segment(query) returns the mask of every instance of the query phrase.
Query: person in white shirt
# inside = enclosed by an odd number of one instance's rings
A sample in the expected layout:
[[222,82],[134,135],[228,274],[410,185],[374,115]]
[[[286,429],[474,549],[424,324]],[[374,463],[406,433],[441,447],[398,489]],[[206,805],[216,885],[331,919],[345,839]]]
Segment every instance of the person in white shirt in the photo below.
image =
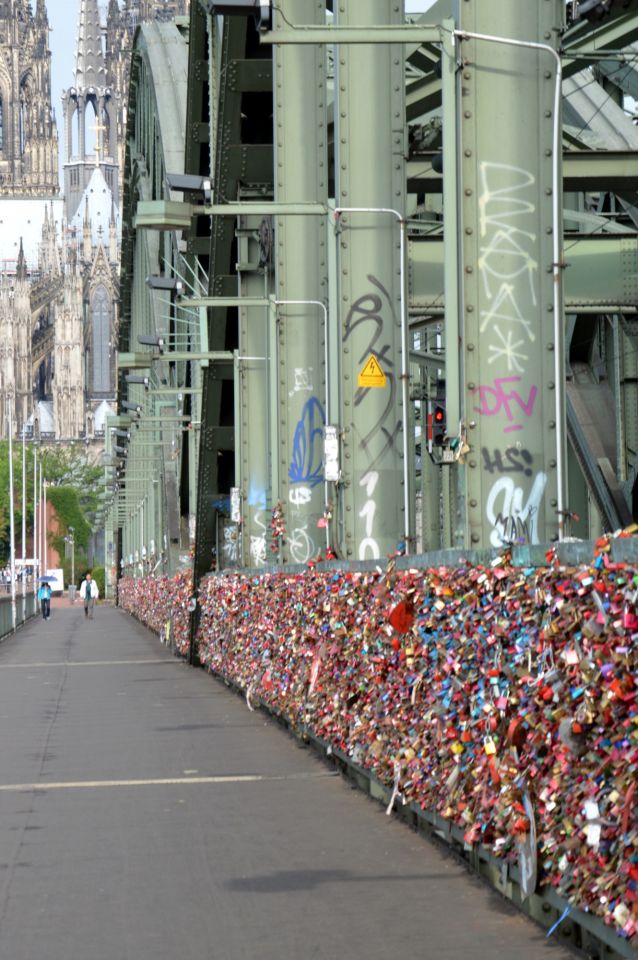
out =
[[97,584],[92,578],[91,573],[88,571],[81,585],[80,590],[80,595],[84,603],[84,607],[85,617],[92,619],[93,615],[95,601],[99,596],[99,590]]

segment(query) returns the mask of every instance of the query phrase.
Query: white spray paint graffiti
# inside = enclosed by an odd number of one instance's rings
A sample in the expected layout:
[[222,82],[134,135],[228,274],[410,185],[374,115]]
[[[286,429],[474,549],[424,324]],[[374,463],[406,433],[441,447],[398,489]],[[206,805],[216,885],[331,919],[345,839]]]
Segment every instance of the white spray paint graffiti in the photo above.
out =
[[313,539],[308,533],[307,524],[302,527],[298,527],[292,530],[288,539],[288,544],[291,558],[294,562],[304,564],[308,562],[317,552]]
[[[487,302],[480,312],[480,332],[486,339],[484,361],[498,374],[525,374],[537,338],[539,264],[536,254],[537,238],[535,194],[536,180],[531,172],[520,167],[506,164],[484,162],[480,167],[481,188],[479,202],[479,217],[481,244],[478,265]],[[525,469],[520,471],[529,477],[530,487],[515,485],[524,481],[505,475],[498,477],[490,488],[485,505],[487,522],[492,528],[490,536],[492,545],[498,547],[504,543],[539,542],[539,516],[548,479],[547,473],[532,470],[533,453],[524,449]],[[483,446],[484,470],[506,473],[521,465],[505,450]],[[537,387],[526,380],[525,385],[530,396],[536,396]],[[489,384],[480,384],[479,392],[488,389]],[[504,434],[511,426],[508,419],[504,426]],[[497,376],[493,382],[501,382],[502,377]],[[519,429],[528,427],[526,422]]]
[[504,164],[492,163],[483,163],[480,168],[481,184],[481,195],[479,199],[480,231],[481,238],[488,238],[487,243],[482,245],[479,265],[487,298],[492,299],[490,279],[497,280],[497,286],[527,274],[532,302],[536,303],[536,280],[538,265],[528,249],[536,243],[536,234],[520,226],[518,221],[535,215],[536,205],[524,195],[535,186],[535,178],[532,173],[521,168]]
[[509,283],[503,282],[500,287],[497,295],[489,310],[481,312],[482,320],[480,330],[482,334],[496,320],[506,321],[507,323],[520,325],[524,330],[530,342],[535,342],[535,335],[530,320],[523,313],[517,301],[515,286]]
[[288,392],[289,397],[293,397],[295,393],[302,392],[314,393],[314,389],[311,382],[310,376],[312,372],[312,368],[294,368],[294,381],[293,388]]
[[502,359],[506,361],[508,373],[514,371],[521,373],[525,371],[525,362],[529,359],[528,355],[519,349],[526,343],[523,339],[513,340],[513,333],[510,329],[507,334],[503,334],[499,326],[495,325],[493,329],[497,337],[500,341],[500,345],[496,344],[489,344],[489,350],[491,355],[488,359],[488,363],[492,364]]
[[[377,505],[373,497],[379,478],[378,471],[369,471],[360,479],[360,486],[365,488],[368,499],[359,513],[359,517],[365,521],[365,537],[359,545],[359,560],[370,559],[378,559],[380,555],[379,545],[373,536],[374,528],[374,521],[376,513]],[[370,556],[366,556],[368,552]]]
[[[504,284],[509,285],[522,275],[526,275],[531,288],[532,302],[536,303],[534,285],[535,275],[538,269],[538,265],[512,235],[512,227],[508,231],[498,230],[487,246],[482,246],[478,264],[483,276],[485,291],[488,297],[492,297],[490,279],[495,280],[498,287]],[[494,263],[497,259],[501,268],[497,270]]]
[[263,530],[263,535],[251,535],[250,540],[250,553],[252,565],[256,567],[262,566],[266,564],[267,551],[266,542],[266,538],[267,528],[261,516],[261,511],[256,511],[253,519],[255,526]]
[[306,486],[295,486],[289,490],[289,501],[296,506],[302,506],[310,503],[312,499],[312,490]]
[[491,539],[492,546],[499,547],[506,543],[521,542],[538,543],[538,513],[547,481],[547,475],[541,471],[536,476],[526,503],[522,502],[526,492],[521,487],[517,487],[512,477],[501,477],[494,484],[490,492],[486,506],[487,517],[493,528]]
[[236,564],[238,560],[238,545],[239,543],[238,528],[236,524],[229,524],[224,526],[223,531],[223,538],[222,551],[225,565],[232,564]]

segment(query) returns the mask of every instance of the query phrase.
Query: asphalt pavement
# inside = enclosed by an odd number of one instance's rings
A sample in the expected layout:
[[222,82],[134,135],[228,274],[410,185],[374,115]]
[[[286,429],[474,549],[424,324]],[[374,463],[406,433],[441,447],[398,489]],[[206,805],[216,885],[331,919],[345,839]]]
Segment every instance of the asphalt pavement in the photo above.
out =
[[50,620],[35,619],[0,645],[0,960],[387,960],[391,958],[434,960],[565,960],[573,956],[433,844],[386,814],[261,712],[250,712],[243,700],[213,678],[173,657],[155,635],[115,607],[98,605],[93,621],[85,619],[82,604],[55,603]]

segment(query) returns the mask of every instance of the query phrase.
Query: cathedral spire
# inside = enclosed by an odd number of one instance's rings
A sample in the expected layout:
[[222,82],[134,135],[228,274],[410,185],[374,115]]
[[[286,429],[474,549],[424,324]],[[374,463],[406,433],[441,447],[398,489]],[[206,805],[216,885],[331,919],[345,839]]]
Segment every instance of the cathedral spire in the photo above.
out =
[[51,103],[51,57],[45,0],[38,0],[35,18],[29,0],[12,0],[0,3],[0,61],[3,70],[0,94],[0,159],[2,177],[0,192],[3,196],[22,197],[52,196],[58,193],[58,146],[56,125]]
[[76,56],[75,85],[77,89],[82,91],[91,87],[102,88],[105,82],[105,69],[102,45],[102,34],[97,0],[81,0],[79,25]]
[[23,281],[27,279],[27,266],[24,252],[22,236],[21,238],[16,268],[16,280]]

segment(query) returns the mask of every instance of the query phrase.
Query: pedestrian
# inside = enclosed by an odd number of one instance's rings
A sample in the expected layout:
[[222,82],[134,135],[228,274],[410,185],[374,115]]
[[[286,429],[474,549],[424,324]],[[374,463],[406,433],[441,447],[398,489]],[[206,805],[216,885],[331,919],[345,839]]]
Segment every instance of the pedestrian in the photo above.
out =
[[95,601],[99,596],[99,590],[97,584],[92,578],[91,573],[87,572],[80,588],[80,595],[84,603],[84,607],[85,617],[92,619]]
[[42,582],[39,588],[37,596],[41,605],[42,617],[45,619],[50,619],[50,613],[51,588],[48,582]]

